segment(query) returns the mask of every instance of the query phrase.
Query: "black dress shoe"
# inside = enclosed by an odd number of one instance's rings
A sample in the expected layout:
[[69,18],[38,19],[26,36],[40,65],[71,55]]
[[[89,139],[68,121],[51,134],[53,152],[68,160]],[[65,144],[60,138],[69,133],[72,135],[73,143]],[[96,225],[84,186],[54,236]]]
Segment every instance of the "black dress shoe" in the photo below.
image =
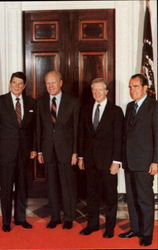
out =
[[152,237],[150,236],[146,236],[142,237],[142,238],[140,242],[140,245],[143,246],[147,246],[152,244]]
[[87,227],[83,229],[80,231],[81,236],[82,235],[88,235],[94,232],[99,230],[99,227],[93,228]]
[[47,225],[46,227],[52,229],[56,227],[57,225],[61,223],[61,221],[57,220],[59,221],[54,221],[50,220],[50,221]]
[[19,221],[15,221],[15,223],[14,221],[15,225],[21,225],[23,228],[30,229],[32,228],[32,225],[26,221],[23,222]]
[[123,233],[119,234],[119,237],[122,238],[130,238],[138,236],[138,233],[136,233],[131,230],[130,231]]
[[114,231],[113,230],[111,231],[105,231],[103,235],[103,238],[112,238],[114,235]]
[[73,225],[74,224],[70,221],[65,221],[63,225],[63,229],[71,229]]
[[5,232],[10,232],[11,230],[10,225],[5,225],[5,223],[2,227],[2,230]]

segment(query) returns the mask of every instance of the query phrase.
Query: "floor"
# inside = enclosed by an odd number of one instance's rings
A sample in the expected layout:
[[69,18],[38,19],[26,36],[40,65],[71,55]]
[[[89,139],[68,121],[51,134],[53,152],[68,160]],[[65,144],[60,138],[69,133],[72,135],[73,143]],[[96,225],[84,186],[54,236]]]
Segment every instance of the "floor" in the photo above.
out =
[[[45,198],[29,198],[27,202],[27,207],[26,212],[27,216],[36,217],[42,217],[40,218],[48,217],[50,216],[50,212],[49,214],[50,208],[48,202],[49,201]],[[78,222],[82,222],[86,220],[87,216],[86,201],[84,200],[79,200],[77,204],[76,215],[76,219]],[[117,215],[117,219],[127,219],[129,218],[128,215],[127,203],[123,201],[118,201],[118,208]],[[156,199],[155,206],[155,220],[158,220],[158,202]],[[100,218],[104,218],[104,208],[103,205],[100,209]],[[1,214],[1,208],[0,210],[0,216]]]
[[[44,218],[45,217],[49,217],[49,207],[48,202],[46,198],[39,198],[41,199],[35,198],[37,199],[30,199],[28,200],[27,211],[27,216],[31,216]],[[77,205],[76,216],[76,220],[81,221],[81,222],[85,220],[86,220],[86,214],[87,216],[86,209],[86,202],[83,200],[79,200]],[[122,201],[119,201],[118,204],[117,219],[128,219],[128,211],[126,202]],[[155,202],[155,219],[158,219],[158,202]],[[104,209],[105,208],[101,207],[100,212],[100,217],[104,217]]]

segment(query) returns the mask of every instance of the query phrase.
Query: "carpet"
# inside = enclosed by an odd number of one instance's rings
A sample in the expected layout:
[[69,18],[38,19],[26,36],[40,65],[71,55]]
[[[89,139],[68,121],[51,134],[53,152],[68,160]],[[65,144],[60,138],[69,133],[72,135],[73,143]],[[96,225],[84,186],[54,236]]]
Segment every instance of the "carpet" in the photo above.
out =
[[[101,220],[100,230],[91,234],[92,235],[84,236],[80,235],[79,232],[86,224],[86,222],[80,223],[75,221],[72,230],[62,230],[62,225],[58,225],[55,229],[47,229],[46,226],[50,218],[28,217],[27,220],[33,225],[33,229],[25,229],[20,226],[15,226],[12,222],[11,227],[12,228],[11,232],[4,232],[0,229],[0,250],[5,249],[9,250],[14,249],[19,250],[30,249],[34,249],[38,250],[42,249],[46,250],[51,249],[143,249],[143,247],[139,246],[139,239],[136,237],[129,239],[123,239],[118,237],[118,234],[125,231],[129,229],[129,224],[128,220],[118,220],[115,229],[115,236],[110,239],[106,239],[102,237],[104,230],[104,220]],[[155,220],[154,232],[153,241],[152,245],[144,248],[146,249],[158,249],[158,220]],[[2,224],[0,217],[0,225]]]

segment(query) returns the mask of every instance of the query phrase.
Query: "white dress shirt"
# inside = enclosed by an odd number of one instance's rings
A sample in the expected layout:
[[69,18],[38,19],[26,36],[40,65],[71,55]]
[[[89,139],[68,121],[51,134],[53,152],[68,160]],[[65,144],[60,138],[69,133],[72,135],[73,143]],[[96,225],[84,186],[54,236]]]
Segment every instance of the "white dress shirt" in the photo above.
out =
[[99,117],[99,121],[100,121],[102,116],[107,103],[107,99],[108,98],[104,99],[105,100],[100,103],[96,102],[95,102],[93,107],[92,118],[92,124],[94,121],[94,115],[98,104],[100,104],[99,111],[100,109]]
[[56,117],[58,114],[59,108],[62,95],[62,92],[60,92],[60,93],[56,95],[57,96],[50,95],[50,110],[52,106],[52,100],[55,96],[56,99]]
[[[21,119],[23,119],[24,113],[24,105],[22,96],[21,94],[18,98],[19,98],[19,100],[21,107]],[[16,99],[17,97],[11,92],[12,101],[13,101],[14,108],[16,111],[16,106],[17,100]]]
[[135,101],[136,104],[137,102],[138,108],[137,106],[136,113],[137,113],[140,107],[143,103],[147,97],[147,95],[146,95],[138,101]]

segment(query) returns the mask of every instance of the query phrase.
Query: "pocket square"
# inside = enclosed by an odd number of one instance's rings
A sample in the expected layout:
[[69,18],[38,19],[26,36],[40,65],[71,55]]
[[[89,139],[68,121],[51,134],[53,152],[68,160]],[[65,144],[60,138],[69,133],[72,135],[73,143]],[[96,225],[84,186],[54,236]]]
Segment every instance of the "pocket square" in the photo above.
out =
[[35,112],[33,110],[29,110],[29,112]]

